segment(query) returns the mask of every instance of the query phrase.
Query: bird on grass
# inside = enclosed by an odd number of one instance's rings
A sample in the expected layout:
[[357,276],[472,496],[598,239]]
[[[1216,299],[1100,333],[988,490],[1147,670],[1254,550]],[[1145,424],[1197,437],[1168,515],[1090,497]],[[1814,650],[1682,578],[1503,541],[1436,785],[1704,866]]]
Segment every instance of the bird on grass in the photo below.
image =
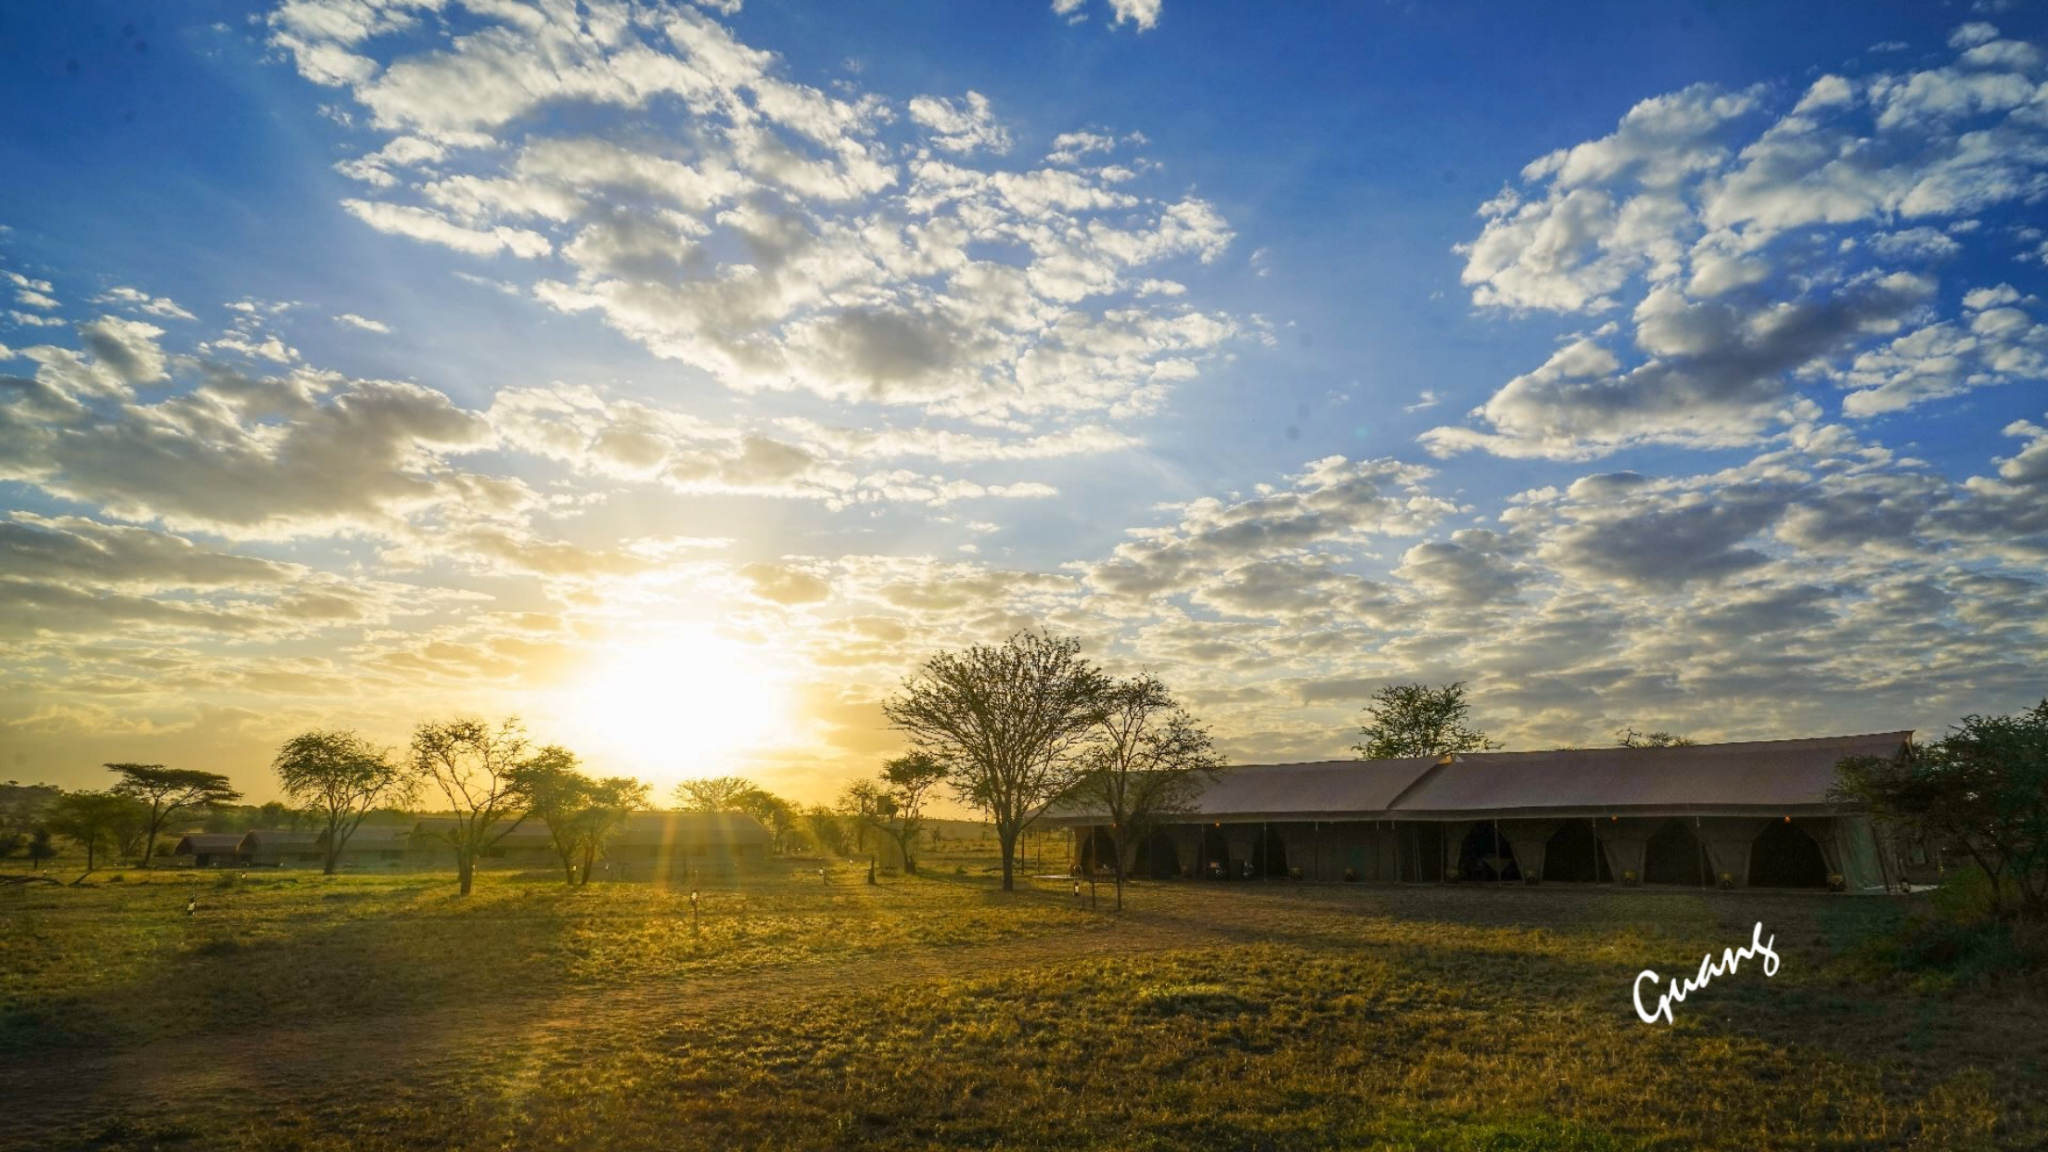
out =
[[188,916],[196,915],[198,904],[195,896],[189,899],[186,908],[186,912]]

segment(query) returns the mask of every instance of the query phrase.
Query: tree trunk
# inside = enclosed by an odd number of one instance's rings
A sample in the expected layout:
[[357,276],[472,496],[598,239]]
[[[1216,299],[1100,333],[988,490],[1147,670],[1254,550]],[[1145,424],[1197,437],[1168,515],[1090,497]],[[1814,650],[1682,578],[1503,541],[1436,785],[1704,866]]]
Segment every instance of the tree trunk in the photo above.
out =
[[1113,829],[1112,833],[1114,852],[1114,878],[1115,884],[1114,911],[1120,914],[1123,909],[1125,844],[1125,831],[1120,821]]
[[1001,874],[1002,878],[1001,887],[1003,891],[1014,891],[1014,850],[1018,831],[1013,827],[999,825],[997,829],[1002,860]]
[[458,861],[459,894],[466,897],[472,890],[474,866],[473,849],[458,848]]

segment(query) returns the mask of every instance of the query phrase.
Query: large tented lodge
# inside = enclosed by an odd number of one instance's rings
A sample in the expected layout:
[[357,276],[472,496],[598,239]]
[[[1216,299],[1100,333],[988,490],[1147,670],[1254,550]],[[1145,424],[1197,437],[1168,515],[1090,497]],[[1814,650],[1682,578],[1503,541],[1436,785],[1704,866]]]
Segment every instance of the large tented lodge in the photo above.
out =
[[[619,876],[720,871],[765,861],[772,836],[754,817],[737,813],[640,812],[631,814],[606,845],[604,856],[610,874]],[[326,838],[323,832],[258,829],[246,833],[185,835],[171,850],[174,856],[190,856],[197,867],[321,867],[325,858]],[[349,870],[451,867],[455,851],[447,837],[456,824],[450,817],[428,817],[406,825],[364,825],[345,841],[339,863]],[[482,855],[485,860],[512,865],[554,866],[558,859],[546,826],[537,819],[501,823]]]
[[[1882,890],[1900,883],[1900,855],[1865,815],[1829,802],[1837,762],[1850,756],[1898,756],[1912,733],[1900,733],[1654,748],[1619,747],[1532,752],[1480,752],[1397,759],[1240,766],[1209,780],[1185,811],[1158,818],[1126,844],[1125,869],[1136,876],[1299,877],[1325,880],[1633,883],[1747,887],[1835,887],[1853,891]],[[1086,870],[1110,865],[1115,843],[1101,813],[1074,806],[1053,808],[1044,819],[1074,829],[1077,861]]]

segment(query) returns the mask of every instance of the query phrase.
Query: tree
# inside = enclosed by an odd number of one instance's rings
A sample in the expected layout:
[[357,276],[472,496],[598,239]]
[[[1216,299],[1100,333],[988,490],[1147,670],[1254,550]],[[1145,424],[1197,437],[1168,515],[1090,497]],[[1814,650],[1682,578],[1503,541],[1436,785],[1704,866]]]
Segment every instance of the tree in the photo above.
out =
[[1226,766],[1208,731],[1178,704],[1162,681],[1148,674],[1117,682],[1106,691],[1085,773],[1068,795],[1108,818],[1114,850],[1115,908],[1120,913],[1127,870],[1138,840],[1161,816],[1186,812],[1205,785]]
[[548,830],[551,843],[564,867],[566,884],[576,886],[576,864],[580,856],[578,819],[593,800],[594,781],[580,772],[576,755],[557,745],[548,745],[515,767],[512,772],[527,807],[527,816],[541,821]]
[[1002,888],[1014,890],[1014,853],[1019,836],[1045,805],[1068,790],[1083,771],[1082,755],[1109,679],[1081,655],[1078,639],[1021,631],[999,645],[975,645],[962,652],[943,652],[929,658],[883,706],[892,727],[907,734],[912,749],[951,766],[950,782],[958,799],[989,814],[995,826],[1002,856]]
[[2032,919],[2048,911],[2048,698],[2030,710],[2008,717],[1968,715],[1941,740],[1908,749],[1898,757],[1851,757],[1838,762],[1834,799],[1867,805],[1874,819],[1883,823],[1916,829],[1927,839],[1971,858],[1991,881],[1991,914],[2000,919],[2009,914],[2004,897],[2008,884],[2018,899],[2017,914]]
[[34,829],[28,842],[27,851],[32,869],[39,869],[44,861],[53,857],[58,853],[51,841],[51,831],[46,825]]
[[1691,738],[1660,730],[1643,733],[1632,727],[1616,731],[1618,746],[1629,748],[1659,748],[1696,746],[1697,742]]
[[565,870],[565,881],[571,886],[585,885],[604,844],[632,811],[644,806],[648,789],[646,784],[625,776],[594,780],[580,772],[578,756],[559,746],[549,744],[516,767],[514,773],[527,806],[528,816],[542,821]]
[[118,846],[120,825],[132,818],[141,805],[131,797],[113,791],[82,791],[63,794],[52,805],[48,818],[48,826],[50,830],[71,840],[85,849],[87,854],[86,876],[96,869],[97,856],[101,851]]
[[751,781],[737,775],[684,780],[677,785],[673,793],[680,811],[712,813],[739,811],[748,794],[760,791]]
[[112,791],[133,797],[148,807],[142,843],[142,867],[150,867],[157,836],[165,824],[179,813],[240,799],[241,793],[232,788],[227,776],[199,770],[167,768],[161,765],[110,763],[104,767],[122,777]]
[[844,857],[849,848],[846,824],[843,818],[831,809],[821,805],[813,805],[804,812],[804,826],[823,854]]
[[624,826],[630,814],[647,808],[649,785],[634,778],[618,776],[602,778],[592,786],[584,811],[577,817],[577,842],[582,857],[578,885],[587,885],[592,868],[614,833]]
[[352,731],[309,731],[287,740],[271,765],[288,797],[311,811],[325,826],[323,874],[334,874],[346,845],[369,812],[380,804],[410,796],[413,783],[391,759],[387,750],[376,747]]
[[800,813],[792,803],[762,789],[756,788],[737,797],[734,802],[738,810],[754,817],[770,830],[773,840],[773,850],[779,855],[789,850],[789,841],[797,836]]
[[471,893],[476,859],[524,820],[523,795],[515,770],[524,759],[529,742],[520,721],[513,716],[494,728],[480,719],[463,719],[418,725],[412,737],[409,769],[415,782],[431,785],[447,798],[453,817],[450,829],[439,836],[455,850],[460,895]]
[[1434,689],[1423,683],[1384,686],[1364,708],[1369,720],[1360,726],[1363,742],[1353,747],[1363,759],[1381,759],[1484,750],[1500,746],[1489,742],[1483,732],[1464,726],[1470,711],[1463,682],[1454,682]]
[[948,776],[947,766],[925,752],[912,752],[886,762],[876,781],[856,781],[843,792],[839,811],[894,842],[905,874],[916,874],[917,838],[923,827],[923,806],[931,790]]

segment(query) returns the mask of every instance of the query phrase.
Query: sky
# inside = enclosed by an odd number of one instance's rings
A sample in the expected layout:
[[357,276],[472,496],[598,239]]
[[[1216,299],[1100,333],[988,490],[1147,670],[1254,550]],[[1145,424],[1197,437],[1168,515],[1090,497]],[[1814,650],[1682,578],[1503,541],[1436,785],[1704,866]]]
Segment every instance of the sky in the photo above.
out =
[[901,747],[878,706],[928,654],[1039,627],[1070,635],[1111,672],[1160,674],[1240,763],[1347,757],[1365,699],[1389,682],[1467,682],[1475,724],[1512,749],[1607,743],[1624,727],[1739,740],[1945,727],[1965,714],[2011,712],[2048,695],[2048,9],[2034,3],[1244,4],[1191,0],[695,0],[323,0],[78,3],[0,11],[0,562],[0,777],[98,787],[111,760],[220,770],[263,799],[276,746],[308,727],[350,727],[394,746],[421,720],[513,714],[596,769],[656,781],[736,772],[797,800],[825,800]]

